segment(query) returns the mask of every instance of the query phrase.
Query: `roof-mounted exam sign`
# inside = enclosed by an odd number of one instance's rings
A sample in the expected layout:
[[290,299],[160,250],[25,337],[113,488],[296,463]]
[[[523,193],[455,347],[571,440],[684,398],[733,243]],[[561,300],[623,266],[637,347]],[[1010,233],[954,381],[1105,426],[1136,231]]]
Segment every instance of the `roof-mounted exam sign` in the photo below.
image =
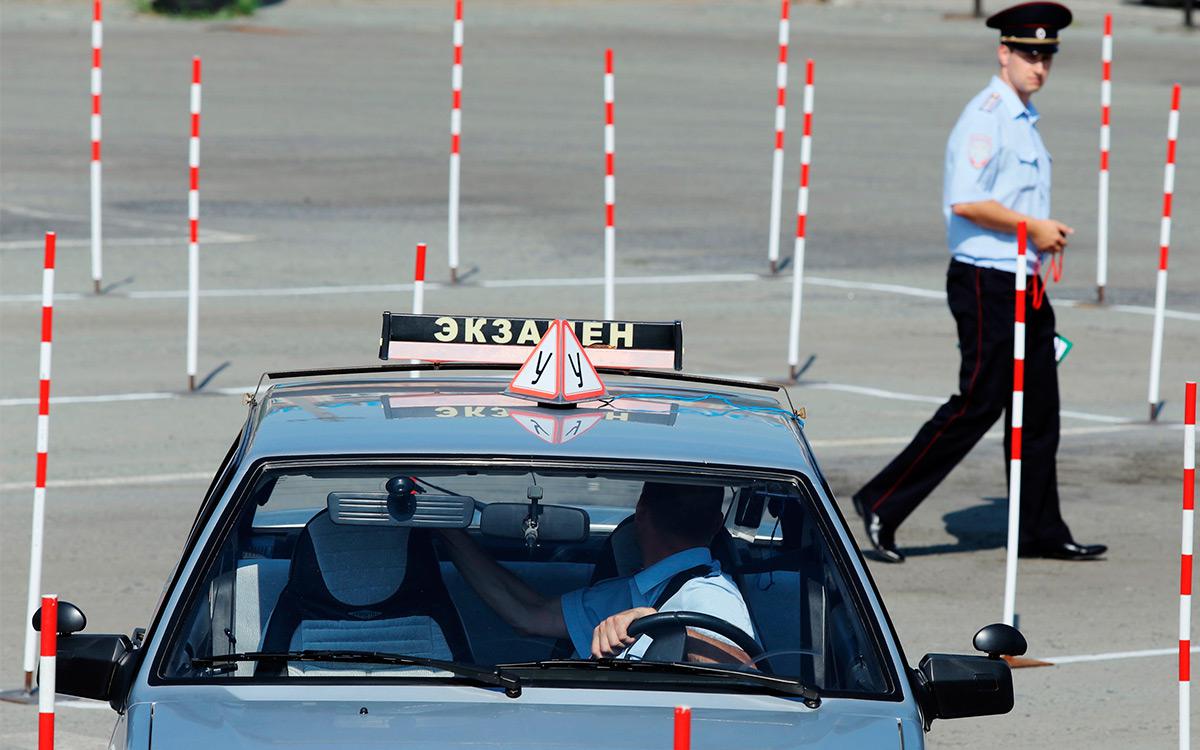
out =
[[[418,360],[432,362],[463,362],[487,364],[521,364],[526,362],[555,321],[550,319],[420,315],[384,312],[380,352],[380,360]],[[663,369],[681,370],[683,349],[682,326],[680,322],[646,322],[581,320],[565,324],[595,367]]]

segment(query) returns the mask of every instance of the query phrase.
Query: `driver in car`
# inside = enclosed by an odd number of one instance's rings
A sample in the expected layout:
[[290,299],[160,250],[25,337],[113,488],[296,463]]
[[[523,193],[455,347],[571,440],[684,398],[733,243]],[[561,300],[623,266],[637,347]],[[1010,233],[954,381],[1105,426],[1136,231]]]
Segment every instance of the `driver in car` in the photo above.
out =
[[[644,567],[634,575],[611,578],[557,597],[544,597],[490,557],[464,530],[441,530],[453,562],[466,581],[491,608],[512,627],[525,634],[570,639],[578,656],[641,658],[651,639],[630,636],[628,629],[635,620],[660,611],[688,611],[711,615],[755,636],[747,606],[735,582],[721,568],[708,549],[713,537],[723,526],[722,503],[724,492],[722,487],[645,482],[635,510],[635,527]],[[749,663],[748,655],[716,632],[688,630],[688,656],[689,660]]]

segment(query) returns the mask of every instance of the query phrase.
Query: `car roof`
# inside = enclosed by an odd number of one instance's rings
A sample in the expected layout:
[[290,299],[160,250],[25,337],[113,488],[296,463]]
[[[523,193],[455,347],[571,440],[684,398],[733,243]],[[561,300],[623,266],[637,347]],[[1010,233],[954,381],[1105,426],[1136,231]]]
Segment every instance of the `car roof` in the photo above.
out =
[[513,456],[666,461],[812,471],[799,421],[781,389],[733,381],[680,377],[603,374],[610,398],[566,408],[549,406],[504,394],[512,374],[426,372],[413,379],[407,372],[288,374],[286,381],[273,383],[256,401],[253,429],[246,457],[251,460],[282,456],[397,455]]

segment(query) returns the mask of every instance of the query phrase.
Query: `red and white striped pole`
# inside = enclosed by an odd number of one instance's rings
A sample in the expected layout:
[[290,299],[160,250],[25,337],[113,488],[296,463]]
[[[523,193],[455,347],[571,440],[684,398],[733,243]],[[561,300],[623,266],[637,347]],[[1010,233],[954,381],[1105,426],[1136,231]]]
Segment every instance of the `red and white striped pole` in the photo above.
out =
[[464,32],[463,21],[463,0],[455,0],[455,18],[453,26],[452,101],[450,130],[451,138],[449,176],[448,259],[451,283],[456,283],[458,279],[459,255],[460,156],[462,69],[463,39]]
[[605,160],[604,194],[605,204],[604,258],[604,315],[606,320],[613,320],[615,313],[615,113],[614,109],[615,89],[613,53],[611,48],[605,50],[604,97],[605,115],[604,138]]
[[1097,252],[1097,298],[1099,303],[1104,303],[1107,280],[1109,205],[1109,166],[1111,87],[1112,35],[1112,14],[1105,14],[1102,46],[1101,120],[1100,135],[1100,157],[1098,207]]
[[[412,312],[414,314],[422,314],[424,307],[425,276],[427,247],[425,243],[417,243],[416,248],[416,253],[414,274]],[[419,378],[419,371],[410,371],[410,378]],[[420,360],[412,360],[415,365]]]
[[39,681],[39,693],[38,697],[39,709],[38,750],[54,750],[56,679],[57,619],[58,595],[49,594],[41,597]]
[[801,150],[800,184],[798,198],[796,235],[794,249],[792,295],[788,356],[790,377],[796,380],[799,370],[799,346],[803,279],[806,238],[806,223],[808,207],[808,193],[811,152],[812,119],[814,88],[814,64],[811,58],[806,61],[806,80],[804,89],[803,110],[804,114]]
[[1017,238],[1018,244],[1015,279],[1015,307],[1013,353],[1013,392],[1010,412],[1011,422],[1011,442],[1008,527],[1004,606],[1004,623],[1015,627],[1015,606],[1020,517],[1024,374],[1026,335],[1025,327],[1027,258],[1027,225],[1023,221],[1018,224]]
[[56,233],[46,232],[45,245],[42,298],[41,337],[39,360],[39,391],[36,442],[36,464],[32,520],[24,661],[24,686],[27,693],[32,692],[33,674],[36,664],[37,632],[32,629],[32,620],[38,606],[41,587],[45,506],[45,495],[48,455],[51,361]]
[[189,234],[188,255],[187,360],[188,388],[193,392],[196,387],[198,348],[199,247],[198,223],[199,219],[199,171],[201,92],[201,57],[193,57],[190,95],[191,127],[189,145],[189,180],[188,203]]
[[1187,383],[1185,389],[1185,419],[1181,564],[1179,628],[1179,698],[1180,750],[1187,750],[1190,746],[1190,675],[1191,645],[1190,640],[1191,598],[1193,574],[1193,530],[1194,526],[1196,426],[1197,404],[1197,384],[1193,381]]
[[789,0],[782,0],[779,27],[779,53],[776,76],[777,98],[775,113],[775,140],[773,156],[768,256],[771,274],[776,273],[778,269],[779,251],[779,239],[781,212],[781,200],[786,112],[787,65],[789,27]]
[[674,735],[673,750],[690,750],[691,745],[690,741],[691,737],[691,709],[686,706],[676,706],[674,714]]
[[1176,148],[1178,133],[1181,87],[1176,83],[1173,88],[1171,108],[1168,125],[1168,141],[1164,179],[1164,194],[1162,216],[1160,227],[1160,243],[1159,268],[1157,274],[1149,388],[1149,414],[1151,422],[1156,419],[1160,408],[1159,390],[1160,386],[1161,362],[1170,239],[1172,203],[1174,184]]
[[94,293],[99,294],[101,290],[102,266],[101,183],[101,103],[102,81],[102,0],[94,0],[93,5],[92,38],[91,97],[91,113],[90,122],[91,140],[90,193],[91,225],[91,259]]

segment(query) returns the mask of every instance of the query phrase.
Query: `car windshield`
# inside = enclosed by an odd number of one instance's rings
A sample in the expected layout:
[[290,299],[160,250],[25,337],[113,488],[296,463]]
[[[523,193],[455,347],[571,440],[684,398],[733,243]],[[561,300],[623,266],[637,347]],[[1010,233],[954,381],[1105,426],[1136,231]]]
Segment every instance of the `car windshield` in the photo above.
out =
[[[890,689],[879,646],[842,560],[831,550],[810,485],[792,478],[617,470],[505,466],[379,466],[266,470],[241,491],[223,537],[214,538],[172,628],[158,674],[167,681],[353,678],[474,680],[496,685],[498,674],[535,682],[621,684],[621,677],[674,684],[724,674],[727,688],[787,680],[824,694],[884,695]],[[609,617],[632,611],[623,641],[597,649],[596,626]]]

